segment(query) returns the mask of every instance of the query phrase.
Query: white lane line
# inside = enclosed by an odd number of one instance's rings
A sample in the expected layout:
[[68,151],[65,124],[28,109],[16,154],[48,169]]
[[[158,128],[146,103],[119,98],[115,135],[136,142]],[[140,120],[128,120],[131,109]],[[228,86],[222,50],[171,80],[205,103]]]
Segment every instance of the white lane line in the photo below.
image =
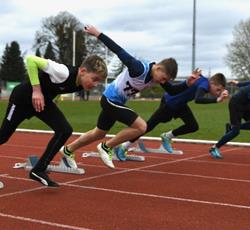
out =
[[109,189],[97,187],[87,186],[78,185],[66,184],[65,183],[62,185],[78,188],[82,188],[87,189],[100,191],[111,192],[129,195],[133,195],[145,197],[154,198],[165,199],[178,201],[195,203],[212,205],[230,207],[235,208],[246,209],[250,209],[250,206],[245,205],[233,204],[227,203],[215,202],[199,200],[185,198],[177,197],[166,196],[160,195],[143,193],[135,192],[130,192],[121,190]]
[[50,222],[46,221],[32,218],[19,216],[16,215],[12,215],[0,212],[0,216],[2,217],[9,218],[13,219],[18,220],[29,222],[37,223],[38,224],[47,225],[60,228],[75,230],[89,230],[91,229],[79,227],[71,225],[59,224],[60,223]]
[[[111,192],[123,194],[140,196],[154,198],[165,199],[178,201],[196,203],[213,205],[222,206],[245,209],[250,209],[250,206],[226,203],[217,202],[207,201],[192,199],[177,197],[166,196],[160,195],[143,193],[135,192],[131,192],[120,190],[103,188],[88,186],[79,185],[69,184],[69,182],[64,182],[66,183],[60,183],[60,185],[63,185],[69,187],[80,188],[93,190],[100,191]],[[16,192],[0,195],[0,198],[3,197],[14,195],[21,194],[38,190],[42,189],[46,189],[47,188],[43,186],[37,188],[24,190],[22,191]],[[22,178],[16,178],[12,177],[11,179],[22,180]]]
[[100,178],[112,175],[116,175],[139,170],[146,169],[158,166],[166,165],[167,164],[171,164],[184,161],[188,161],[187,160],[199,158],[207,155],[208,154],[204,154],[200,155],[192,157],[184,158],[176,160],[164,162],[153,164],[145,166],[130,169],[126,169],[119,171],[117,171],[100,175],[86,178],[73,180],[66,183],[69,183],[67,184],[78,182],[89,180],[93,179]]
[[162,171],[148,170],[137,170],[139,171],[148,173],[163,174],[171,175],[180,176],[195,177],[200,178],[216,180],[231,181],[237,182],[250,183],[250,180],[241,179],[227,178],[222,177],[210,176],[194,174],[183,173],[167,172]]
[[235,166],[246,167],[250,167],[250,164],[240,163],[229,162],[225,162],[220,160],[216,161],[218,160],[211,161],[205,160],[190,160],[187,162],[203,163],[219,165]]
[[[0,195],[0,198],[4,197],[8,197],[9,196],[22,194],[35,191],[47,188],[43,186],[44,187],[39,187],[31,189],[29,189],[18,191],[17,192],[7,193]],[[4,191],[3,189],[2,191]]]

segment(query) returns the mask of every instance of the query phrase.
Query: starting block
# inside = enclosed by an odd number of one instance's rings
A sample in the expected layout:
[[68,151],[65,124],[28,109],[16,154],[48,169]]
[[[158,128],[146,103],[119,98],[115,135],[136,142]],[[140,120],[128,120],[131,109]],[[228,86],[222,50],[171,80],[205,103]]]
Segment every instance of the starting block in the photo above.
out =
[[[144,156],[132,155],[130,154],[126,156],[126,160],[131,161],[141,161],[139,162],[145,161],[145,157]],[[82,153],[82,157],[86,158],[87,157],[99,157],[99,154],[96,152],[84,152],[86,153]],[[117,154],[113,154],[112,159],[113,160],[119,160],[116,155]]]
[[128,149],[128,151],[138,152],[149,153],[153,153],[168,154],[173,155],[171,154],[178,155],[182,155],[183,153],[183,151],[179,150],[173,150],[173,153],[169,153],[162,145],[162,144],[157,148],[150,148],[146,147],[143,141],[144,140],[139,140],[138,143],[138,147],[133,147]]
[[[67,163],[64,156],[61,160],[59,164],[60,165],[50,165],[47,167],[47,171],[54,172],[68,173],[75,174],[84,174],[85,172],[85,170],[81,168],[74,168],[68,167]],[[30,170],[35,166],[39,159],[37,156],[30,156],[29,158],[28,156],[27,162],[23,163],[16,163],[13,168],[23,168],[26,170]]]

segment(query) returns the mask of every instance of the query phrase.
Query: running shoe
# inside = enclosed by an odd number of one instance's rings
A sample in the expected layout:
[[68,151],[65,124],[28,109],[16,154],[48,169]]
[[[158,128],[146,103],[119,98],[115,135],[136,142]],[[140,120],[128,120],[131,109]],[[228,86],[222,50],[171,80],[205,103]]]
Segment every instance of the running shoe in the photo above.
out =
[[127,152],[127,148],[122,145],[119,146],[114,148],[114,151],[117,157],[120,161],[126,161]]
[[77,164],[75,160],[75,154],[69,151],[66,146],[63,146],[60,150],[60,152],[63,156],[63,160],[66,166],[72,168],[77,168]]
[[162,133],[160,136],[162,140],[162,144],[165,150],[169,153],[173,153],[173,149],[171,145],[171,139],[165,134],[167,133]]
[[99,155],[101,158],[104,164],[111,168],[115,168],[114,163],[113,165],[112,159],[113,153],[112,148],[107,147],[105,144],[106,143],[101,143],[97,145],[97,150],[98,148]]
[[50,179],[45,171],[39,171],[31,170],[29,175],[30,179],[37,181],[46,186],[51,187],[59,187],[59,185],[55,182]]
[[209,150],[209,151],[211,155],[214,159],[222,159],[223,157],[220,152],[220,150],[216,147],[211,147]]

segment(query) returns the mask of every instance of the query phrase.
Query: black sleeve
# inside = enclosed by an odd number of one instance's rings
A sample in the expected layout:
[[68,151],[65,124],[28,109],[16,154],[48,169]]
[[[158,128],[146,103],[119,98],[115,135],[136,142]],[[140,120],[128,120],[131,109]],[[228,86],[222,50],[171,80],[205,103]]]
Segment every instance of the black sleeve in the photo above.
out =
[[187,83],[186,85],[186,81],[183,81],[183,82],[175,84],[171,84],[170,82],[167,82],[163,84],[161,84],[161,87],[168,93],[170,94],[168,95],[175,95],[180,93],[188,88]]
[[144,67],[143,63],[132,56],[116,43],[110,38],[104,34],[102,32],[98,37],[98,39],[102,41],[104,44],[106,46],[113,52],[115,53],[122,62],[122,63],[128,67],[128,70],[131,77],[136,77],[141,75],[144,71]]
[[238,87],[242,87],[247,86],[250,84],[250,81],[242,81],[244,82],[239,82],[237,85]]
[[238,109],[242,112],[250,111],[250,104],[245,104],[247,105],[238,105]]
[[197,89],[196,94],[194,99],[195,103],[200,104],[206,104],[213,103],[217,103],[217,98],[215,97],[210,98],[206,97],[207,91],[203,88],[201,87]]

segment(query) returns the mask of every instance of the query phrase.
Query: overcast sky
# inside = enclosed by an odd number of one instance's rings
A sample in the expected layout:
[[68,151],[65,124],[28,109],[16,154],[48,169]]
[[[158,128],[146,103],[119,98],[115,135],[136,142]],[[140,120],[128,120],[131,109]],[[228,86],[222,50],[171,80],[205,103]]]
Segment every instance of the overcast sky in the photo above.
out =
[[[193,0],[78,0],[44,0],[40,1],[28,0],[0,0],[0,56],[2,56],[6,45],[15,40],[20,44],[20,48],[22,52],[33,53],[32,46],[34,43],[35,32],[41,29],[42,19],[52,16],[56,16],[60,11],[67,11],[72,14],[81,22],[95,25],[100,30],[109,36],[129,52],[133,55],[148,60],[157,62],[166,57],[174,57],[177,61],[179,65],[179,75],[186,75],[190,73],[192,60],[192,32],[193,10]],[[202,69],[204,74],[222,72],[226,74],[228,78],[232,75],[225,63],[224,59],[227,52],[226,45],[233,41],[232,30],[241,20],[245,20],[250,18],[250,0],[197,0],[196,29],[196,66]]]

